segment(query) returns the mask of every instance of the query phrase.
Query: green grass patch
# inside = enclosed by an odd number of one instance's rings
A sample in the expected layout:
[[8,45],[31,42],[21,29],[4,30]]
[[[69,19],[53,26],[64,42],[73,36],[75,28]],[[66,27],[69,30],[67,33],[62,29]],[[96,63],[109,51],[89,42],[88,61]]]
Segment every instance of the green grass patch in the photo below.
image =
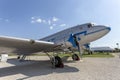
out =
[[114,57],[111,53],[107,54],[109,53],[94,53],[90,55],[86,54],[84,54],[83,57],[93,57],[100,58],[98,57],[103,58],[107,58]]
[[63,57],[67,56],[70,57],[71,57],[71,54],[67,53],[64,54],[60,53],[62,54],[58,54],[58,56]]
[[[89,57],[98,58],[107,58],[114,57],[111,53],[107,54],[109,53],[102,53],[94,52],[94,53],[90,55],[86,53],[83,54],[83,58]],[[58,54],[58,56],[63,57],[68,56],[69,57],[73,56],[69,53],[62,53]],[[37,54],[33,54],[29,56],[48,56],[44,53],[41,53]],[[10,56],[16,56],[16,54],[7,54]],[[51,53],[50,51],[49,55],[53,55],[52,51]],[[76,51],[75,53],[79,55],[78,51],[77,53]]]
[[[90,55],[85,53],[84,55],[83,53],[83,58],[89,57],[98,58],[109,58],[114,57],[111,53],[107,54],[109,53],[94,53]],[[68,56],[71,57],[71,54],[66,54],[68,53],[64,54],[59,54],[60,57]],[[79,55],[79,53],[77,52],[75,53]]]

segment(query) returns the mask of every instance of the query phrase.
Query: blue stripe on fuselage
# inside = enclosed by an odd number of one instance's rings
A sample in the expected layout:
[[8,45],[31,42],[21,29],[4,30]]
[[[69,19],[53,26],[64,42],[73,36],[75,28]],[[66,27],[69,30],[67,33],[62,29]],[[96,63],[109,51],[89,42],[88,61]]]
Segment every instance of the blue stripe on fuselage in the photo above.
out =
[[[79,33],[74,34],[70,34],[70,36],[68,40],[73,46],[74,47],[76,47],[77,46],[74,40],[73,35],[77,36],[81,34],[88,35],[98,32],[102,31],[103,30],[108,29],[110,32],[111,28],[109,27],[106,28],[92,32],[88,33],[86,32],[88,31],[84,31]],[[80,39],[81,38],[77,39],[80,40]]]
[[68,40],[72,45],[74,47],[76,47],[75,40],[74,42],[73,34],[70,34],[70,36]]
[[[77,36],[81,34],[82,34],[86,35],[87,31],[85,31],[78,33],[74,34],[70,34],[70,36],[68,40],[73,46],[73,47],[77,47],[76,42],[74,40],[74,36],[73,38],[74,35]],[[80,41],[80,37],[78,37],[77,40]]]
[[87,33],[87,31],[84,31],[79,33],[73,34],[77,36],[78,35],[82,34],[86,35]]

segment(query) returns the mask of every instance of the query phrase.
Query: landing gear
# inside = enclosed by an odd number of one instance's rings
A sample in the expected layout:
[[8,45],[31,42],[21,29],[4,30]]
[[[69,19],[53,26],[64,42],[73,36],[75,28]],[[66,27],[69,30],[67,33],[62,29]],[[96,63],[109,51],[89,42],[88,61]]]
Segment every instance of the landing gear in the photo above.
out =
[[61,58],[58,56],[54,56],[56,57],[53,57],[51,62],[53,66],[53,67],[58,68],[63,68],[64,66],[64,65]]
[[52,64],[53,68],[63,68],[64,66],[64,65],[61,58],[59,56],[55,56],[54,52],[52,56],[47,53],[46,53],[50,59],[50,60]]
[[93,54],[93,52],[89,50],[88,49],[88,54],[91,55]]
[[77,54],[73,54],[72,57],[73,60],[75,61],[79,61],[80,59],[78,55]]
[[69,49],[71,52],[71,56],[74,62],[75,61],[79,61],[80,59],[79,55],[75,53],[74,52],[70,47]]
[[16,58],[20,60],[18,61],[24,61],[26,57],[26,55],[20,55]]
[[20,55],[16,58],[19,59],[20,59]]

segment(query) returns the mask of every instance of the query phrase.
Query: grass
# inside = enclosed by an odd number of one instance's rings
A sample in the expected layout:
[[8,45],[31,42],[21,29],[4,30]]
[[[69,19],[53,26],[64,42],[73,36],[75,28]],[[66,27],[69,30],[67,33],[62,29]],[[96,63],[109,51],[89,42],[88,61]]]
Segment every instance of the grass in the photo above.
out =
[[[96,52],[90,55],[86,54],[88,53],[83,54],[83,58],[89,57],[96,58],[107,58],[114,57],[111,53],[107,54],[109,53],[100,53]],[[58,54],[58,56],[63,57],[68,56],[69,57],[73,56],[69,53],[64,53],[66,54],[60,53],[62,54]],[[46,56],[48,55],[41,53],[43,54],[39,53],[41,54],[33,54],[30,56]],[[15,56],[17,54],[9,54],[9,56]],[[77,52],[75,53],[79,55],[79,53]],[[51,55],[52,55],[52,53],[48,53]]]
[[[83,58],[89,57],[96,58],[106,58],[115,57],[110,53],[100,53],[96,52],[90,55],[85,53],[84,55],[83,53]],[[71,57],[71,54],[59,54],[60,57],[69,56]],[[75,53],[79,55],[79,53],[77,52]]]
[[93,53],[92,55],[84,54],[83,57],[96,57],[99,58],[97,57],[102,58],[107,58],[114,57],[111,53],[107,54],[109,53]]

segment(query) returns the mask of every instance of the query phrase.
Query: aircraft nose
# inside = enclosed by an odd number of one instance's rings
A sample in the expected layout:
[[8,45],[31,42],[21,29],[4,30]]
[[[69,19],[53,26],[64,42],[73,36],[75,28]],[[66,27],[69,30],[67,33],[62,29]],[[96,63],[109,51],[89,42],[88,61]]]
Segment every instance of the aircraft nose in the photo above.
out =
[[111,31],[111,28],[110,27],[106,27],[107,33]]
[[110,32],[111,30],[111,28],[109,27],[105,28],[108,29]]

